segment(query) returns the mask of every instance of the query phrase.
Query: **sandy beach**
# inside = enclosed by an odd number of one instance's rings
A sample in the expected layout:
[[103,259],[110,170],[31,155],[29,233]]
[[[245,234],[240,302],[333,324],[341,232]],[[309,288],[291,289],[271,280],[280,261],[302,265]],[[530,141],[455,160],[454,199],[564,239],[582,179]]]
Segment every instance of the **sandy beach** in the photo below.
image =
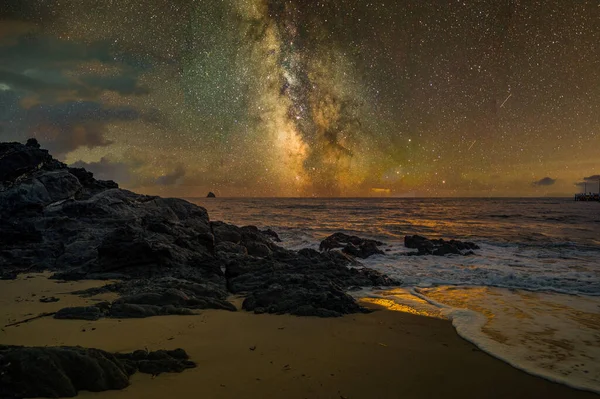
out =
[[[405,398],[459,397],[464,398],[571,398],[598,397],[591,393],[579,391],[526,374],[482,352],[458,336],[449,321],[383,309],[371,313],[324,319],[312,317],[257,315],[242,311],[236,312],[205,310],[194,316],[167,316],[142,319],[103,319],[95,322],[58,320],[47,317],[12,327],[4,325],[45,312],[53,312],[63,307],[89,304],[108,297],[81,298],[67,293],[105,283],[92,281],[62,283],[47,279],[45,275],[22,275],[15,281],[0,281],[1,324],[0,343],[20,345],[78,345],[118,352],[146,348],[150,350],[184,348],[199,367],[177,374],[163,374],[156,377],[137,373],[132,377],[130,386],[124,390],[98,393],[82,392],[79,396],[85,398],[163,398],[168,397],[247,398]],[[39,303],[41,296],[54,296],[61,299],[57,303]]]

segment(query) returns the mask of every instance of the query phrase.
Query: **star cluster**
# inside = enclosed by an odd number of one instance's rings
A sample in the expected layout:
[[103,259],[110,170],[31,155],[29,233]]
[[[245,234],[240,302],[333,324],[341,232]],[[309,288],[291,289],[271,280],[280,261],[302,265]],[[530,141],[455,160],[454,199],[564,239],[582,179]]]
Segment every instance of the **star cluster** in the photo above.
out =
[[351,0],[176,0],[172,1],[112,0],[8,0],[0,9],[0,138],[21,141],[33,135],[63,161],[87,167],[103,178],[116,178],[125,187],[152,194],[179,196],[203,196],[210,190],[221,196],[502,196],[570,195],[584,177],[597,174],[600,167],[600,7],[597,1],[452,0],[365,1]]

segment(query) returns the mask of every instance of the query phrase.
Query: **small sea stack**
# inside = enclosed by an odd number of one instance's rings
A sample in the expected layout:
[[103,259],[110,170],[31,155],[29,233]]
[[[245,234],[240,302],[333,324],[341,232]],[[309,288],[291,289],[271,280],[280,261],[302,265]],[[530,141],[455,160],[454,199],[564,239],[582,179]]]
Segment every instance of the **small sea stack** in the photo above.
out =
[[216,196],[213,192],[209,192],[207,195],[207,198],[216,198]]

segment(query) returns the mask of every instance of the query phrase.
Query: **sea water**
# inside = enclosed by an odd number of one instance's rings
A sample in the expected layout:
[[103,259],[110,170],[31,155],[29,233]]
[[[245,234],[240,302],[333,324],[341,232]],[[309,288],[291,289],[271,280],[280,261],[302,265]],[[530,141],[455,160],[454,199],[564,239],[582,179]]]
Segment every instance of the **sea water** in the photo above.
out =
[[[190,199],[207,209],[212,220],[221,220],[239,225],[250,224],[277,231],[286,247],[296,249],[308,247],[317,249],[320,241],[329,234],[339,231],[385,241],[384,254],[371,257],[362,264],[402,280],[402,286],[363,291],[354,294],[394,310],[450,319],[460,335],[487,352],[527,372],[575,387],[600,392],[600,203],[575,202],[569,199],[281,199],[214,199]],[[404,235],[422,234],[430,238],[443,238],[475,241],[481,248],[475,256],[405,256],[410,250],[403,246]]]

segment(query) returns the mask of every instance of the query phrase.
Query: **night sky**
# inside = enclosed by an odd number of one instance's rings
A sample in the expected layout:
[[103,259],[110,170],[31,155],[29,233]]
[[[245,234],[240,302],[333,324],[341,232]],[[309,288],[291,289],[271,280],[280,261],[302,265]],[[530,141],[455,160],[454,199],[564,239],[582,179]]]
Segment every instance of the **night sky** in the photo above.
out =
[[578,183],[600,174],[600,2],[596,0],[407,0],[403,1],[307,0],[1,0],[0,5],[0,139],[19,142],[34,136],[60,160],[90,169],[99,178],[112,179],[137,192],[170,196],[205,196],[210,189],[220,196],[521,196],[569,195],[580,190]]

